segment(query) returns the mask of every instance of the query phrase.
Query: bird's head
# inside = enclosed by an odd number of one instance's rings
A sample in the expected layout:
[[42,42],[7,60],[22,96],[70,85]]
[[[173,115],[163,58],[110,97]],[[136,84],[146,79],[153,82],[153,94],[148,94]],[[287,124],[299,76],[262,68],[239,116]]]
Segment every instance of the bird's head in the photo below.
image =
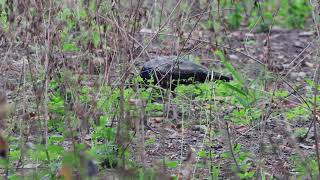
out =
[[152,75],[152,73],[153,69],[149,67],[150,68],[146,67],[143,67],[140,73],[140,76],[144,79],[151,79]]

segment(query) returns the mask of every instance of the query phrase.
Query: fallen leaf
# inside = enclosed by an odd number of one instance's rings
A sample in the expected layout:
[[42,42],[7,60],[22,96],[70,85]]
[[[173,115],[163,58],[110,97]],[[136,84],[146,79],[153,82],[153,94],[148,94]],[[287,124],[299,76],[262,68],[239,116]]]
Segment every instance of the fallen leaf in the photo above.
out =
[[249,128],[248,127],[244,125],[239,125],[241,126],[236,127],[236,131],[241,134],[242,134],[248,131]]
[[151,120],[149,121],[153,121],[155,123],[159,123],[164,122],[162,121],[166,118],[162,117],[154,117],[149,119]]

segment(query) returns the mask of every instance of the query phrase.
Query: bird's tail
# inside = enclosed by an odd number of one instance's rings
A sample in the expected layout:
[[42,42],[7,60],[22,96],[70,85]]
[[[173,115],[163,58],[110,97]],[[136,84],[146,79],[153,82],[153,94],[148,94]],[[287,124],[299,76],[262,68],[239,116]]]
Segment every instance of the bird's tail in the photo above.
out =
[[233,80],[232,76],[225,76],[219,73],[212,71],[211,72],[209,78],[211,81],[218,80],[230,81]]

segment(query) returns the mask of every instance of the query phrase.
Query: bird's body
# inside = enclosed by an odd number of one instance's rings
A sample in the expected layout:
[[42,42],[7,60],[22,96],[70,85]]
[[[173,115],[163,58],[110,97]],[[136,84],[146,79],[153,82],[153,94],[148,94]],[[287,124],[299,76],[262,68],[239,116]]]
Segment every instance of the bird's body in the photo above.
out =
[[176,56],[162,56],[160,57],[156,57],[152,59],[144,64],[142,69],[140,75],[145,81],[154,78],[155,84],[159,84],[161,87],[168,88],[168,87],[175,88],[178,80],[180,84],[190,84],[195,82],[199,82],[203,83],[207,80],[222,80],[229,81],[233,79],[230,77],[224,76],[218,73],[209,70],[205,67],[197,64],[191,61],[189,61],[183,58],[182,59]]

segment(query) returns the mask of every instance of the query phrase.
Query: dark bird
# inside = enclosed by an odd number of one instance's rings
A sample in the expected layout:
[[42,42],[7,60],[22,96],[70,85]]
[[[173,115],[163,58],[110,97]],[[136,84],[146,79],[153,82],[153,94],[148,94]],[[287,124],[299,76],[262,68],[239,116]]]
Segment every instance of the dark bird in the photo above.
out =
[[171,89],[174,89],[178,83],[183,84],[190,84],[196,82],[204,83],[207,80],[221,80],[228,81],[232,80],[232,77],[225,76],[215,72],[209,70],[205,67],[188,60],[186,58],[182,58],[175,56],[163,56],[159,57],[156,57],[145,63],[142,68],[140,75],[145,82],[153,78],[156,85],[159,85],[164,88],[169,88],[171,84]]

